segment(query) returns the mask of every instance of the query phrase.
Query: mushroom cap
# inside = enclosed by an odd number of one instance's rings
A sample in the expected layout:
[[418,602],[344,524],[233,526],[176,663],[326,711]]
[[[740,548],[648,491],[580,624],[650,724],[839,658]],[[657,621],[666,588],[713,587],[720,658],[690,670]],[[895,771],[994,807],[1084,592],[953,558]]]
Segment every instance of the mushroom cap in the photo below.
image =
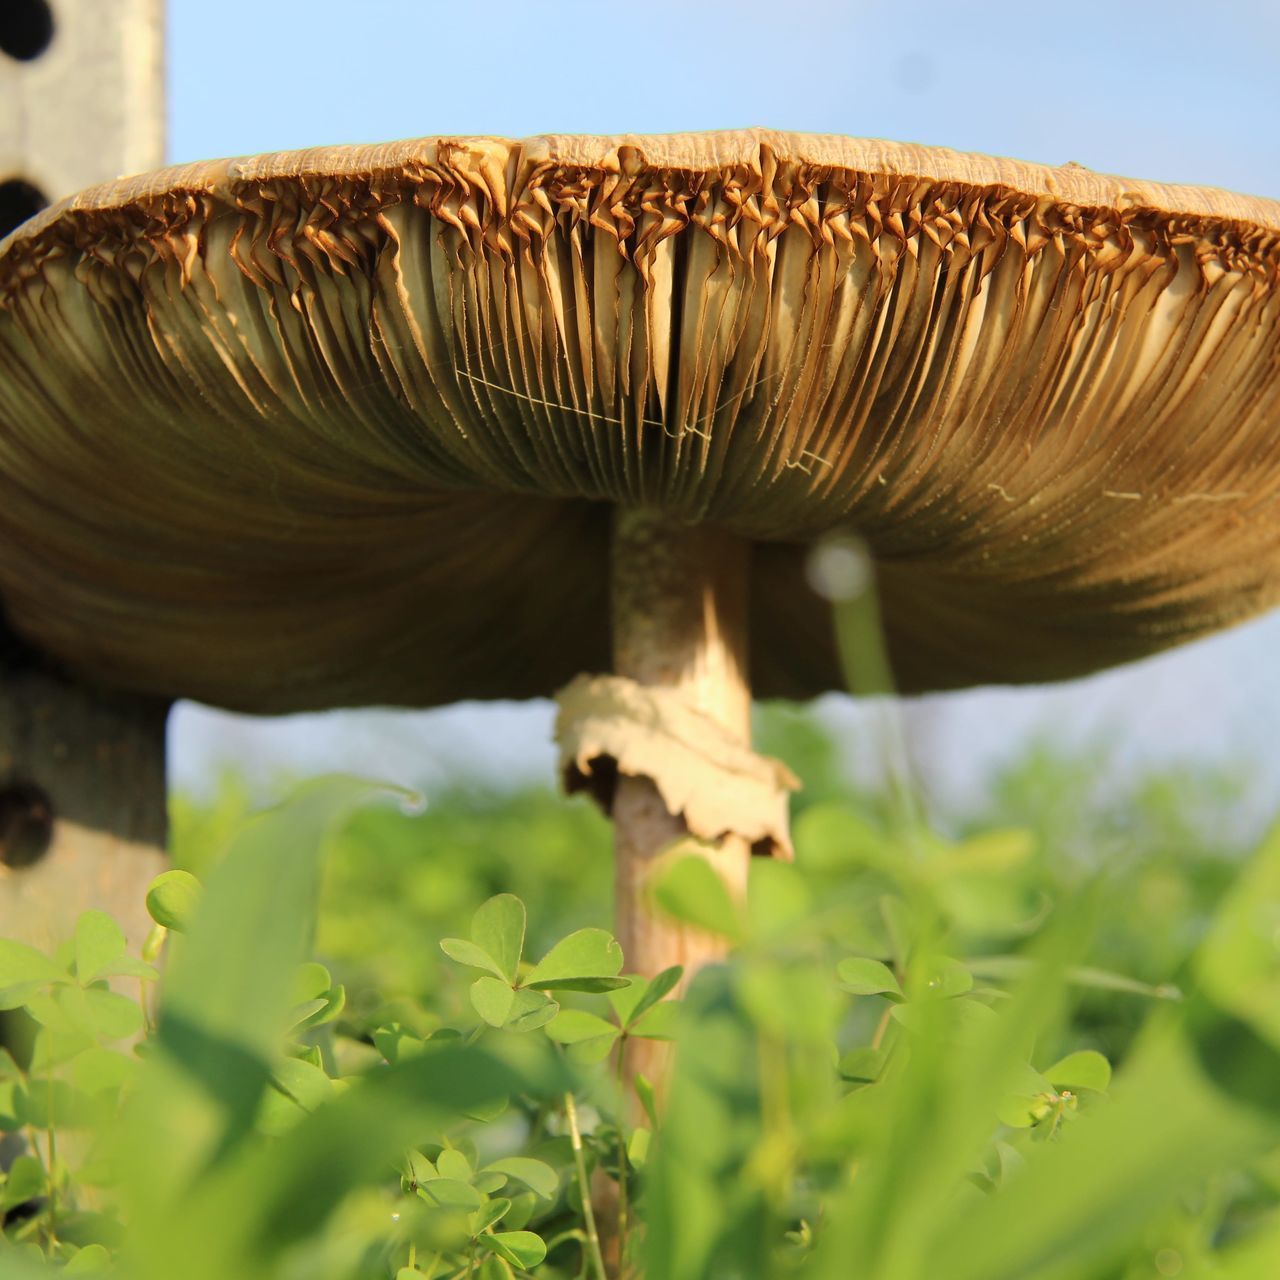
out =
[[0,597],[14,629],[70,666],[123,686],[260,712],[546,694],[579,671],[609,668],[608,543],[614,503],[662,509],[674,523],[709,521],[752,540],[752,681],[760,695],[808,696],[840,685],[827,605],[805,584],[805,547],[833,527],[857,530],[875,556],[891,658],[904,691],[1065,678],[1141,656],[1255,614],[1280,598],[1280,204],[1257,199],[877,141],[749,131],[661,137],[437,138],[182,166],[92,189],[47,210],[0,245]]

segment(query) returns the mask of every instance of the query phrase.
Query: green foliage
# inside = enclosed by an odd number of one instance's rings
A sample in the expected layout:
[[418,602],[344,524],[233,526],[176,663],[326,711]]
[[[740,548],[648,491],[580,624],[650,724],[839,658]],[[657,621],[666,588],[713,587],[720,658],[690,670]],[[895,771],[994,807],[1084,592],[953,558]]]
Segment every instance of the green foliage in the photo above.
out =
[[[1027,823],[1016,780],[1005,779],[1002,810],[947,839],[898,806],[852,792],[834,779],[797,814],[795,865],[755,860],[746,904],[735,902],[688,847],[669,850],[653,894],[670,914],[734,942],[731,960],[695,975],[634,976],[599,917],[607,873],[603,824],[584,805],[525,795],[497,813],[469,794],[443,798],[415,817],[346,780],[306,789],[270,813],[230,821],[224,796],[206,829],[185,809],[183,864],[152,886],[150,961],[129,955],[115,923],[92,911],[52,954],[0,940],[0,1005],[31,1021],[31,1044],[0,1059],[0,1128],[19,1152],[0,1187],[0,1275],[84,1274],[129,1277],[499,1280],[642,1274],[669,1280],[874,1277],[878,1280],[1263,1280],[1280,1273],[1279,829],[1245,864],[1217,840],[1204,790],[1151,788],[1097,801],[1073,772],[1064,826]],[[636,1077],[634,1042],[675,1043],[668,1077]],[[821,735],[792,718],[775,731],[821,762]],[[1135,809],[1122,827],[1112,805]]]
[[727,887],[714,870],[709,860],[697,854],[697,841],[690,839],[675,844],[663,853],[669,864],[654,888],[655,901],[671,916],[688,922],[707,932],[734,941],[741,939],[742,929],[738,907],[731,899]]
[[200,882],[189,872],[179,869],[164,872],[154,880],[148,890],[146,904],[148,912],[159,927],[177,932],[186,932],[193,916],[200,896]]

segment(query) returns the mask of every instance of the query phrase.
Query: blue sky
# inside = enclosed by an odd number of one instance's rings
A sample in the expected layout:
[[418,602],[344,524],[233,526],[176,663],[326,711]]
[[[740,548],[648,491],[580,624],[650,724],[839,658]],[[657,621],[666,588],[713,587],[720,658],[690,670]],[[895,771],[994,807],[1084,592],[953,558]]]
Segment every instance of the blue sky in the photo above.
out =
[[[645,3],[380,0],[287,4],[225,0],[169,0],[169,155],[175,161],[315,145],[448,133],[651,132],[753,125],[893,138],[1158,179],[1221,186],[1280,199],[1280,1],[1049,6],[795,0],[790,5],[752,0],[649,0]],[[990,767],[1044,730],[1073,741],[1109,737],[1120,758],[1250,759],[1256,771],[1258,797],[1280,794],[1280,762],[1268,755],[1280,715],[1280,616],[1115,674],[1046,691],[978,693],[926,700],[907,713],[926,772],[938,793],[962,805]],[[187,708],[175,720],[172,758],[178,783],[194,782],[222,760],[237,759],[255,769],[356,767],[428,785],[459,766],[497,777],[551,777],[548,704],[458,709],[409,717],[380,715],[259,724]],[[873,772],[876,740],[864,715],[841,700],[828,700],[822,711],[847,738],[854,762]]]
[[837,0],[651,0],[632,6],[589,0],[469,0],[362,0],[358,3],[169,0],[170,152],[176,160],[340,142],[374,141],[429,133],[648,132],[753,125],[893,138],[1055,163],[1071,160],[1101,170],[1280,194],[1280,80],[1275,71],[1280,41],[1280,6],[1273,0],[1043,6]]

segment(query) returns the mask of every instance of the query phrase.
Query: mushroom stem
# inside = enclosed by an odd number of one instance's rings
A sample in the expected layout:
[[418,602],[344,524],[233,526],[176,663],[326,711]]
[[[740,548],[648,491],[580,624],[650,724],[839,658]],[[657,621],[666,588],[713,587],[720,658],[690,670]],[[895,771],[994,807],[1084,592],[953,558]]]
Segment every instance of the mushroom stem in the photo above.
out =
[[[669,688],[745,744],[749,742],[751,698],[747,675],[747,599],[749,544],[712,527],[683,525],[668,515],[641,509],[619,509],[615,518],[612,554],[612,614],[614,671],[644,686]],[[652,780],[620,774],[612,806],[616,845],[616,928],[628,971],[650,976],[672,965],[683,965],[687,974],[725,953],[725,940],[663,917],[649,906],[647,888],[657,857],[673,842],[689,833],[682,816],[670,813]],[[745,837],[731,833],[700,847],[733,896],[744,897],[751,848]]]

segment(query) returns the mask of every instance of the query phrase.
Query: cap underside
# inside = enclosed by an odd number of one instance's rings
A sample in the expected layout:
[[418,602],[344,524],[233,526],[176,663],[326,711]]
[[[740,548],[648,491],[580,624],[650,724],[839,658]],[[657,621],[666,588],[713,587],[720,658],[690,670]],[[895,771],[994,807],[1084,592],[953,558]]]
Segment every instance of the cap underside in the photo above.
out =
[[894,670],[905,690],[1068,677],[1151,652],[1254,614],[1280,599],[1280,209],[1266,201],[890,144],[751,132],[652,139],[430,140],[190,166],[85,192],[26,225],[0,251],[0,596],[15,628],[60,659],[112,683],[262,712],[375,703],[410,705],[547,693],[580,671],[608,669],[608,509],[619,502],[663,509],[675,521],[712,521],[754,540],[751,654],[757,692],[804,697],[839,685],[826,608],[804,584],[804,545],[835,526],[861,532],[876,556]]

